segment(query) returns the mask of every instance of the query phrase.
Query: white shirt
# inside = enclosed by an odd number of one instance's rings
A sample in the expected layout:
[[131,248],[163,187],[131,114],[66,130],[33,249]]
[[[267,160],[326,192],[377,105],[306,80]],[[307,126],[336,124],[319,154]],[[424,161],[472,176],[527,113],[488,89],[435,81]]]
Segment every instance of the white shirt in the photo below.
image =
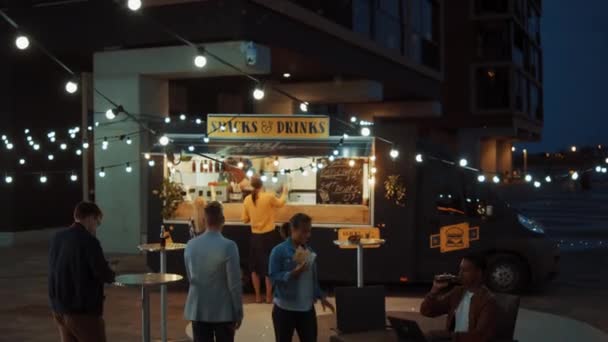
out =
[[455,312],[455,327],[454,332],[468,332],[469,326],[469,316],[470,306],[471,300],[473,296],[473,293],[467,290],[464,295]]

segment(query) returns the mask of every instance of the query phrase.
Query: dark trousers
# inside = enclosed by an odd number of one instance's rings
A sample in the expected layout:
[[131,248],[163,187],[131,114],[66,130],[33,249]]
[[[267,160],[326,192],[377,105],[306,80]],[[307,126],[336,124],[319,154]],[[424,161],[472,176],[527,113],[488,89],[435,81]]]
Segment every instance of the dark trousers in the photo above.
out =
[[317,320],[314,306],[310,311],[304,312],[292,311],[284,310],[275,305],[272,314],[276,342],[291,342],[295,329],[301,342],[317,342]]
[[234,323],[232,322],[205,322],[193,321],[192,324],[194,342],[233,342],[235,334]]
[[105,327],[104,321],[102,317],[97,315],[75,314],[65,314],[53,313],[53,317],[58,327],[60,334],[60,338],[62,342],[106,342]]

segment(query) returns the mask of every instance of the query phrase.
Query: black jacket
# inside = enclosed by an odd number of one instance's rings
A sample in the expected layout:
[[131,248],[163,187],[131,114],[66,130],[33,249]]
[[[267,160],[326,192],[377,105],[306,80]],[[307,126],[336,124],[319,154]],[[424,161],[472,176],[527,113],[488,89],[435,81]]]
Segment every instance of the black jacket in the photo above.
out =
[[85,227],[77,222],[69,228],[56,234],[52,240],[49,255],[49,280],[48,284],[50,303],[54,312],[66,314],[85,314],[102,315],[103,311],[104,291],[104,283],[110,283],[114,281],[115,274],[109,267],[97,238],[87,231]]

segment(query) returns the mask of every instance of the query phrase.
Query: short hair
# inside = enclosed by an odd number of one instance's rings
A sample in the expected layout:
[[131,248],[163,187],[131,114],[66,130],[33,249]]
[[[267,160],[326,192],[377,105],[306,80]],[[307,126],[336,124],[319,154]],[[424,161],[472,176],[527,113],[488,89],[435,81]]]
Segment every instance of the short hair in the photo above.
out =
[[463,260],[466,260],[473,264],[475,267],[483,273],[486,271],[487,266],[486,259],[483,255],[473,254],[468,254],[463,257]]
[[280,226],[279,231],[280,234],[283,239],[287,239],[290,235],[291,222],[285,222]]
[[205,212],[205,219],[207,223],[207,226],[211,225],[216,226],[214,225],[219,225],[224,223],[224,219],[223,208],[222,204],[216,201],[208,203],[204,210]]
[[305,224],[311,224],[312,220],[311,217],[303,213],[296,213],[290,220],[290,224],[293,229],[300,229]]
[[81,220],[85,219],[89,217],[98,218],[102,218],[103,214],[99,207],[93,202],[82,201],[75,206],[74,213],[74,218],[77,220]]

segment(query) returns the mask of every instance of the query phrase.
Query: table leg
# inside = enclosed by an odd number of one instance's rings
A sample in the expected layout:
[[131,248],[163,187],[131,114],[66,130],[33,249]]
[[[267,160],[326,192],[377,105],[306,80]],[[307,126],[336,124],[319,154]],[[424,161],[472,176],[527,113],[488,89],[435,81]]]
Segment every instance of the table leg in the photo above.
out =
[[357,287],[362,289],[363,285],[363,246],[359,244],[358,246],[357,244]]
[[[167,342],[167,285],[160,285],[160,318],[161,342]],[[160,254],[160,273],[167,273],[166,266],[167,268],[166,255],[166,250],[161,249]]]
[[142,286],[142,342],[150,342],[150,317],[149,296],[149,292],[147,287]]

